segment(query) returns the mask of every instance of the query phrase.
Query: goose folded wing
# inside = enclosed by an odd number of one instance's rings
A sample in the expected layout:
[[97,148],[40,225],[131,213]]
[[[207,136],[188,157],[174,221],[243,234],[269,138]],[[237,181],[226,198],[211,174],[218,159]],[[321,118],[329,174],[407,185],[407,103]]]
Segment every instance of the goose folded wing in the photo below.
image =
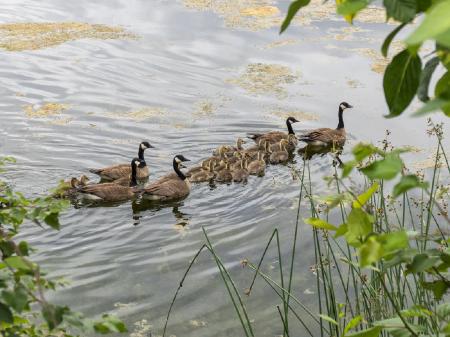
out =
[[129,193],[128,192],[128,187],[123,186],[113,183],[109,183],[105,184],[89,185],[82,187],[79,191],[82,193],[90,194],[95,195],[103,199],[109,199],[113,196],[116,196]]
[[153,186],[149,186],[144,189],[144,193],[159,196],[163,198],[175,198],[184,196],[187,189],[186,185],[183,181],[179,180],[168,180],[160,184],[154,184]]

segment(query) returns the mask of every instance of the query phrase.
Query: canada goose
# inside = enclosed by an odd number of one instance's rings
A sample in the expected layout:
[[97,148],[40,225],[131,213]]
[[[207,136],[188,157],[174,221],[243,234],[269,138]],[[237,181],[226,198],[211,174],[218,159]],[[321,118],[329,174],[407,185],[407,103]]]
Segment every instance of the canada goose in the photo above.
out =
[[227,183],[232,181],[233,177],[232,178],[232,173],[230,169],[230,165],[228,162],[225,164],[225,168],[217,172],[215,180],[218,182],[222,182]]
[[190,192],[190,182],[179,168],[186,167],[181,163],[190,160],[181,155],[176,155],[173,160],[173,168],[175,172],[162,177],[156,181],[148,185],[141,189],[142,197],[151,200],[158,200],[162,201],[178,199],[186,197]]
[[250,175],[264,176],[266,163],[263,158],[264,157],[264,153],[262,152],[258,152],[256,160],[252,161],[248,164],[247,170]]
[[[131,172],[131,168],[129,164],[120,164],[98,169],[90,169],[89,171],[100,176],[104,180],[110,181],[129,176]],[[145,141],[140,143],[138,153],[138,158],[143,162],[143,166],[138,168],[136,177],[141,180],[146,179],[149,175],[149,170],[144,159],[144,151],[149,148],[154,148],[149,142]]]
[[282,139],[279,143],[279,149],[276,151],[271,153],[269,159],[270,163],[272,164],[276,164],[280,163],[285,162],[289,159],[289,154],[287,150],[286,151],[286,146],[288,142],[286,139]]
[[145,165],[144,161],[138,158],[134,158],[131,162],[130,168],[131,172],[131,178],[127,186],[120,185],[113,182],[109,183],[87,185],[78,188],[77,191],[82,198],[90,200],[107,201],[121,201],[133,198],[139,191],[137,187],[137,170]]
[[247,172],[248,163],[247,159],[243,159],[240,164],[241,164],[239,168],[235,170],[232,170],[232,180],[235,182],[246,182],[248,178],[249,174],[248,170]]
[[198,183],[201,182],[206,182],[212,180],[215,176],[214,170],[215,162],[210,160],[208,168],[206,170],[202,170],[193,174],[189,179],[190,182]]
[[295,135],[295,133],[292,127],[292,123],[300,122],[295,118],[293,117],[288,117],[286,120],[287,130],[288,128],[288,133],[283,132],[279,131],[274,131],[262,134],[256,133],[250,133],[248,137],[254,140],[257,142],[262,139],[267,140],[272,144],[278,142],[282,139],[287,139],[289,134],[290,135]]
[[339,111],[338,113],[339,121],[338,125],[336,129],[326,128],[321,128],[313,130],[303,135],[299,139],[302,141],[315,146],[327,146],[332,145],[343,146],[345,142],[346,138],[346,132],[344,127],[343,114],[344,110],[348,108],[354,107],[345,102],[341,102],[339,106]]

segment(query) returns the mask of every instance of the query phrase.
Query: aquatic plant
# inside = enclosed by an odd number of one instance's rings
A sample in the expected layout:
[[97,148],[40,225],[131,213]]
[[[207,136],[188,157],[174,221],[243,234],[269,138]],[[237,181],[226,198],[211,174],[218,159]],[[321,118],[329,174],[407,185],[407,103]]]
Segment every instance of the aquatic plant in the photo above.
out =
[[[46,226],[58,230],[60,226],[59,219],[59,213],[68,206],[68,202],[63,200],[57,200],[52,197],[27,198],[21,193],[13,190],[7,183],[0,179],[0,250],[1,254],[0,267],[0,335],[5,337],[12,336],[31,336],[35,337],[52,336],[66,337],[75,336],[74,332],[78,331],[84,335],[88,332],[105,333],[126,331],[125,325],[117,317],[106,314],[97,319],[87,319],[80,313],[72,311],[68,306],[55,305],[49,302],[46,297],[47,291],[55,291],[57,287],[64,286],[64,280],[52,280],[46,277],[40,266],[29,258],[34,249],[24,240],[19,241],[16,237],[21,231],[21,226],[25,223],[33,223],[41,227]],[[0,158],[0,167],[4,167],[8,163],[15,162],[11,157]]]
[[[385,98],[390,112],[386,117],[396,117],[403,113],[415,97],[425,103],[414,115],[421,115],[439,110],[443,111],[446,116],[450,116],[450,20],[448,19],[450,11],[450,0],[439,1],[421,0],[402,1],[394,0],[384,0],[383,4],[386,20],[393,19],[400,23],[385,39],[381,47],[381,54],[386,58],[391,43],[399,32],[406,27],[412,25],[417,17],[425,15],[419,26],[405,39],[406,46],[394,56],[384,71],[383,85]],[[367,0],[336,0],[338,14],[342,16],[350,23],[367,9],[373,1]],[[296,15],[301,17],[311,4],[311,0],[295,0],[290,5],[286,16],[281,26],[280,33],[284,32],[289,26]],[[429,98],[430,79],[441,71],[436,71],[439,65],[446,71],[438,80],[434,89],[434,98]],[[434,51],[425,55],[418,54],[427,41],[433,41]]]
[[[385,333],[394,336],[448,335],[450,330],[450,306],[445,297],[450,287],[448,272],[450,265],[449,236],[445,226],[450,225],[448,213],[449,188],[443,181],[449,177],[450,165],[442,143],[443,135],[442,124],[436,125],[429,121],[428,133],[437,138],[437,149],[430,182],[425,181],[423,174],[410,172],[401,157],[412,149],[406,148],[394,148],[389,141],[388,134],[381,147],[360,142],[352,150],[353,159],[348,161],[339,169],[334,167],[334,174],[327,179],[335,194],[319,198],[315,197],[310,178],[309,161],[303,160],[303,170],[296,172],[299,178],[299,196],[297,217],[293,231],[293,240],[289,261],[283,261],[281,252],[287,238],[280,238],[278,228],[272,232],[260,258],[256,260],[249,258],[242,261],[242,265],[254,271],[254,275],[245,294],[250,296],[258,278],[263,280],[279,298],[280,304],[274,308],[274,315],[279,315],[281,328],[284,336],[292,336],[302,327],[307,335],[314,336],[344,336],[375,337]],[[294,293],[294,266],[298,254],[299,228],[302,223],[311,225],[313,232],[315,263],[312,269],[316,277],[317,312],[306,305]],[[175,301],[184,284],[191,269],[202,252],[208,251],[214,259],[245,336],[255,336],[252,320],[241,294],[204,228],[205,242],[191,261],[172,300],[163,333],[164,337]],[[272,245],[277,252],[279,280],[263,271],[262,266],[265,257]],[[364,188],[362,193],[356,192],[359,188],[347,184],[359,176]],[[341,219],[340,224],[329,219]]]

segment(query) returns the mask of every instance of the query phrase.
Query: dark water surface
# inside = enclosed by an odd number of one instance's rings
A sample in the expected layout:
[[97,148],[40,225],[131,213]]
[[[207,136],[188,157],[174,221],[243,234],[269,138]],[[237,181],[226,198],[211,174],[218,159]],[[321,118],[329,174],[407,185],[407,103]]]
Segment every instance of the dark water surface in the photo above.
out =
[[[358,141],[380,141],[388,127],[392,132],[391,139],[395,145],[410,144],[423,150],[410,159],[426,160],[434,144],[425,134],[425,120],[404,116],[390,121],[381,117],[386,113],[380,74],[371,70],[374,62],[362,48],[378,50],[380,40],[391,27],[373,23],[358,24],[362,31],[352,32],[350,41],[341,41],[333,35],[348,25],[339,20],[328,19],[303,27],[295,26],[280,38],[277,27],[255,31],[241,27],[228,27],[222,17],[213,12],[187,8],[183,2],[171,0],[35,1],[8,0],[0,4],[0,19],[3,23],[22,22],[70,21],[121,25],[141,38],[120,40],[83,39],[40,50],[16,52],[1,51],[0,64],[0,154],[15,156],[18,162],[6,174],[16,189],[33,196],[44,193],[61,179],[82,174],[89,168],[127,161],[134,155],[141,139],[149,140],[156,148],[145,153],[153,178],[168,172],[173,154],[181,153],[196,162],[218,145],[230,143],[250,131],[283,129],[285,116],[293,114],[303,120],[295,126],[298,131],[337,124],[337,105],[345,99],[356,107],[345,115],[351,145]],[[132,332],[135,322],[140,322],[142,332],[149,323],[155,336],[160,334],[171,297],[190,260],[204,241],[202,226],[206,229],[241,290],[249,286],[251,273],[239,265],[243,257],[256,261],[273,229],[278,227],[283,243],[283,259],[289,257],[297,208],[299,186],[290,167],[270,166],[263,179],[251,177],[247,185],[194,186],[188,199],[163,207],[145,207],[127,202],[114,207],[69,209],[62,217],[62,229],[58,232],[27,226],[24,235],[38,250],[35,257],[53,277],[63,276],[71,281],[70,287],[60,291],[55,299],[89,315],[112,311],[124,319]],[[195,265],[182,290],[171,321],[169,333],[178,336],[241,336],[242,332],[212,258],[204,254]],[[252,296],[245,299],[254,323],[256,336],[274,336],[283,333],[276,309],[277,299],[260,279]],[[306,303],[315,306],[314,277],[308,267],[314,262],[310,229],[302,224],[296,264],[295,293]],[[322,177],[333,172],[329,155],[311,160],[312,183],[318,195],[329,191]],[[69,105],[62,117],[28,118],[23,107],[50,102]],[[280,65],[261,75],[266,84],[261,88],[243,75],[250,64]],[[277,261],[273,248],[264,266],[264,271],[276,277]],[[302,168],[302,161],[298,155],[289,166]],[[282,1],[276,5],[284,12],[288,2]],[[246,1],[229,1],[241,5]],[[129,111],[138,113],[123,117]]]

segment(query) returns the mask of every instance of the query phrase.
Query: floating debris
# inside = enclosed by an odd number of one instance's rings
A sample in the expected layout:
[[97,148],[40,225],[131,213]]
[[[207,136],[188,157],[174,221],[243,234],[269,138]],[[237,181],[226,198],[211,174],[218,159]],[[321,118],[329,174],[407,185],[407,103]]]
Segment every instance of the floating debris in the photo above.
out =
[[279,9],[273,6],[274,1],[270,0],[184,0],[183,2],[186,7],[192,9],[204,11],[211,11],[215,13],[224,20],[226,27],[243,29],[252,31],[256,31],[282,25],[281,24],[282,20]]
[[143,120],[155,117],[162,116],[166,114],[166,110],[164,108],[156,107],[146,107],[138,110],[125,112],[112,112],[105,114],[109,117],[113,118],[139,120]]
[[24,107],[24,111],[25,111],[27,117],[32,118],[42,118],[61,114],[70,106],[66,104],[54,103],[47,103],[35,109],[34,105],[28,105]]
[[299,43],[299,40],[295,39],[285,39],[283,40],[275,41],[271,43],[265,45],[262,49],[270,49],[284,46],[289,45],[294,45]]
[[134,325],[135,326],[134,331],[128,336],[131,337],[146,337],[151,336],[151,331],[152,325],[148,323],[149,322],[145,319],[143,319],[143,320],[135,322]]
[[73,120],[73,118],[71,117],[66,117],[64,118],[60,118],[54,119],[49,122],[49,124],[56,125],[66,125],[72,122]]
[[135,38],[138,36],[126,31],[121,27],[115,27],[99,24],[94,24],[71,22],[61,22],[59,23],[18,23],[0,24],[0,48],[10,51],[14,51],[37,50],[52,47],[70,41],[89,38],[90,39],[126,39]]
[[350,88],[354,88],[354,89],[358,88],[362,88],[364,87],[363,83],[358,80],[354,79],[349,79],[348,81],[347,79],[347,84]]
[[204,321],[194,320],[190,320],[189,322],[191,326],[196,327],[206,327],[207,325],[208,324]]
[[195,103],[195,110],[193,113],[194,116],[199,117],[209,117],[213,116],[218,107],[218,105],[207,99],[205,99],[199,101]]
[[[384,73],[385,70],[388,64],[390,63],[391,59],[390,57],[384,57],[379,50],[368,48],[359,48],[355,49],[351,49],[351,51],[355,51],[361,55],[365,56],[372,60],[371,70],[377,73]],[[397,53],[404,48],[404,43],[401,41],[395,41],[390,45],[389,54],[392,55]]]
[[272,110],[270,113],[275,116],[280,117],[283,119],[285,119],[289,117],[294,117],[300,121],[312,121],[317,120],[320,118],[316,115],[311,113],[307,113],[299,110],[288,110],[280,108],[275,109],[277,110]]
[[248,65],[244,74],[243,74],[237,78],[227,80],[227,82],[238,86],[244,89],[251,94],[273,94],[279,99],[287,97],[287,92],[283,85],[293,83],[298,79],[299,75],[294,74],[289,67],[277,64],[252,63]]

